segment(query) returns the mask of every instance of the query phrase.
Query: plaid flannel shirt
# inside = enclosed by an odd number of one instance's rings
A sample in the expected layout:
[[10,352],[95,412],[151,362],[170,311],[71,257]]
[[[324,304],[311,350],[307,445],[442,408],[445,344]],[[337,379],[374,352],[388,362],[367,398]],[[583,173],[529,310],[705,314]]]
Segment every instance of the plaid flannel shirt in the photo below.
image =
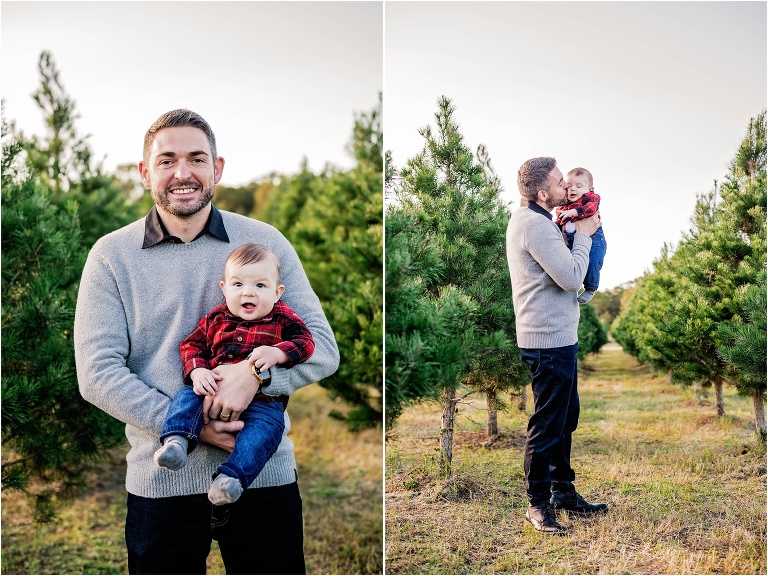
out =
[[568,217],[559,223],[571,222],[593,216],[599,210],[600,196],[593,192],[586,192],[581,198],[574,202],[570,203],[565,206],[557,207],[556,212],[556,220],[558,220],[561,212],[572,209],[576,209],[579,215],[575,217]]
[[253,349],[259,346],[274,346],[281,349],[287,354],[289,361],[279,366],[289,368],[305,361],[312,355],[315,345],[311,334],[301,318],[287,305],[278,300],[270,314],[258,320],[246,321],[231,314],[225,304],[218,306],[201,319],[194,330],[180,345],[180,350],[185,381],[190,384],[189,373],[196,368],[212,369],[221,364],[237,363],[247,358]]

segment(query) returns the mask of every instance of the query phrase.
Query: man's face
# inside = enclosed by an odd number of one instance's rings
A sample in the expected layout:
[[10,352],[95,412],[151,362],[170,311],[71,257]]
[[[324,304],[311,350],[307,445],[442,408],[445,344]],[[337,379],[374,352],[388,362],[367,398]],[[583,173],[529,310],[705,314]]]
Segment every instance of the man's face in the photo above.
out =
[[549,186],[548,190],[539,192],[540,199],[543,200],[548,210],[550,211],[559,206],[567,205],[568,201],[567,195],[568,189],[568,185],[563,178],[562,172],[555,166],[549,174]]
[[590,190],[589,180],[585,173],[584,175],[576,176],[572,175],[567,177],[566,182],[570,187],[568,191],[568,203],[578,201],[584,194]]
[[140,162],[139,169],[143,183],[151,190],[152,197],[159,209],[175,216],[188,217],[198,213],[210,203],[215,191],[215,186],[220,180],[224,163],[224,158],[213,159],[210,144],[206,135],[202,130],[192,127],[174,127],[158,130],[152,144],[147,164]]

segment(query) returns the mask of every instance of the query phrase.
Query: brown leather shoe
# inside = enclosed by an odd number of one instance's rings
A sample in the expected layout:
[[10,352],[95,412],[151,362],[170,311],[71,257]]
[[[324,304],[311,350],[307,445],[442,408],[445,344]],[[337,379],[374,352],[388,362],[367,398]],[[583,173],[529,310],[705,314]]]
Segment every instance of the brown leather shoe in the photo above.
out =
[[578,514],[590,515],[606,513],[608,509],[608,505],[604,503],[590,504],[573,489],[569,492],[564,492],[553,490],[550,502],[554,510],[564,510]]
[[562,532],[566,529],[556,521],[553,509],[548,501],[543,503],[529,506],[525,514],[525,519],[532,524],[537,531],[548,533],[555,533]]

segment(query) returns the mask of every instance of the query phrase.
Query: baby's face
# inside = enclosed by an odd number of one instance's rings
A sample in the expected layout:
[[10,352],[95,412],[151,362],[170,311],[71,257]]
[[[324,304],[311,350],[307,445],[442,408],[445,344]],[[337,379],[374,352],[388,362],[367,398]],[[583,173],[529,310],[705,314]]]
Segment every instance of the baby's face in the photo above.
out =
[[284,291],[284,286],[279,284],[277,268],[269,258],[258,262],[241,265],[230,262],[225,266],[225,279],[220,284],[225,297],[228,309],[234,315],[244,320],[256,320],[262,318],[270,313]]
[[574,202],[580,199],[586,192],[590,191],[590,186],[588,178],[586,175],[576,176],[571,175],[566,177],[566,181],[570,186],[568,193],[568,202]]

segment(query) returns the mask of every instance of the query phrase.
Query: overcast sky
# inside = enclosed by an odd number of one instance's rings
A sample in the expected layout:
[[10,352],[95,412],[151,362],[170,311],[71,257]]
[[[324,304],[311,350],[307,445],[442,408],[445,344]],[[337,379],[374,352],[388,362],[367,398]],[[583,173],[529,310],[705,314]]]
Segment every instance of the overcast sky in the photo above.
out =
[[385,6],[385,147],[393,152],[395,164],[401,167],[424,146],[417,128],[433,123],[439,96],[452,98],[466,144],[473,150],[483,142],[505,187],[505,197],[518,205],[517,170],[524,161],[535,156],[554,156],[563,172],[580,165],[593,173],[596,192],[602,196],[601,211],[608,248],[600,286],[607,289],[642,275],[660,253],[663,243],[678,243],[692,216],[697,193],[712,190],[714,180],[723,178],[749,123],[766,105],[766,2],[387,2]]
[[274,170],[289,173],[298,172],[303,155],[308,158],[310,170],[320,171],[327,162],[349,168],[355,161],[345,150],[351,136],[355,114],[375,109],[382,87],[383,24],[381,2],[1,2],[1,84],[6,116],[27,134],[43,134],[42,116],[31,96],[39,87],[38,60],[42,50],[51,50],[60,72],[60,77],[81,116],[76,125],[81,134],[91,134],[90,143],[97,159],[106,158],[105,167],[110,170],[121,164],[139,162],[145,131],[162,113],[178,107],[196,111],[210,123],[216,135],[220,155],[227,159],[221,184],[240,186]]

